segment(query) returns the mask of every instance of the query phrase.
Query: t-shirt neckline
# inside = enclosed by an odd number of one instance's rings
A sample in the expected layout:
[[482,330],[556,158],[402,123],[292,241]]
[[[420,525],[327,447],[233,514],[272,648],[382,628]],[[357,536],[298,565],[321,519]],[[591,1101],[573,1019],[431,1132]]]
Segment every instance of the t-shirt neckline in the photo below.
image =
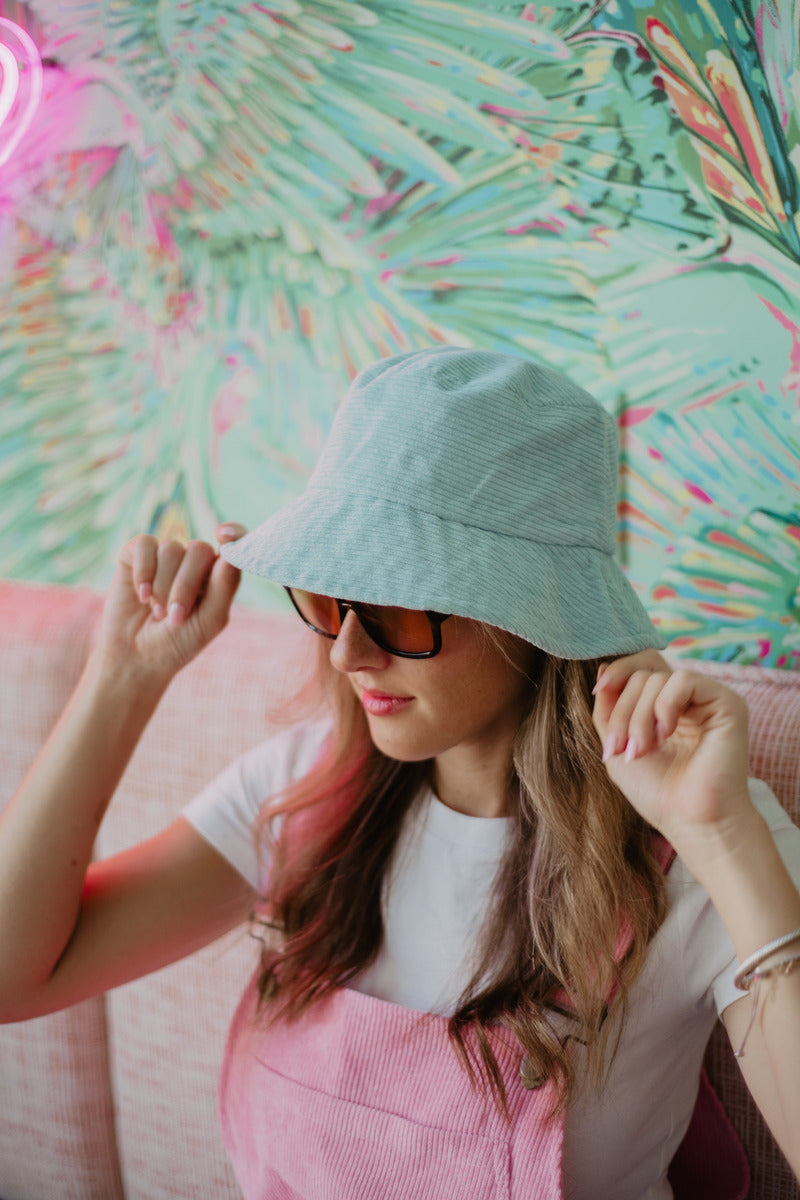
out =
[[427,833],[445,842],[479,849],[484,853],[501,854],[506,846],[513,822],[512,817],[479,817],[459,812],[444,804],[428,786],[420,796],[417,811],[417,819]]

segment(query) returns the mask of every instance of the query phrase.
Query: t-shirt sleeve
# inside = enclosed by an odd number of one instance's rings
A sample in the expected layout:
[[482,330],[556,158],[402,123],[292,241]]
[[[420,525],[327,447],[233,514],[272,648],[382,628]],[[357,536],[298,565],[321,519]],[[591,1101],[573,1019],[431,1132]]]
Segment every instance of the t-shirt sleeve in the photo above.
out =
[[[779,851],[796,886],[800,889],[800,832],[768,786],[760,780],[750,780],[751,797],[755,806],[767,822]],[[719,1015],[732,1003],[742,998],[746,994],[735,986],[733,980],[739,964],[729,937],[718,917],[720,927],[729,947],[728,963],[716,976],[712,985],[713,998]]]
[[269,738],[232,762],[184,807],[182,815],[205,840],[215,849],[258,891],[264,891],[270,865],[258,850],[254,834],[254,824],[267,801],[306,773],[314,763],[322,747],[329,728],[328,722],[314,722],[297,726]]

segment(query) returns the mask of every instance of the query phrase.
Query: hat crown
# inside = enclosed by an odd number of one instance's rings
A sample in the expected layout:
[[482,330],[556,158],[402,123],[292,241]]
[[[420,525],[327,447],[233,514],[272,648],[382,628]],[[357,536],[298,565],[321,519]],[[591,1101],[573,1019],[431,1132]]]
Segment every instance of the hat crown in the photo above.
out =
[[369,603],[424,608],[469,618],[510,632],[561,658],[602,658],[663,644],[615,557],[617,438],[615,422],[590,395],[556,372],[512,355],[442,347],[378,361],[358,376],[336,415],[326,447],[305,491],[243,539],[225,545],[220,553],[236,566],[293,587]]
[[551,545],[588,546],[613,556],[615,545],[616,499],[618,462],[617,435],[614,421],[594,398],[562,375],[530,361],[505,354],[444,347],[382,359],[357,376],[336,415],[326,446],[310,481],[309,490],[390,501],[460,524]]

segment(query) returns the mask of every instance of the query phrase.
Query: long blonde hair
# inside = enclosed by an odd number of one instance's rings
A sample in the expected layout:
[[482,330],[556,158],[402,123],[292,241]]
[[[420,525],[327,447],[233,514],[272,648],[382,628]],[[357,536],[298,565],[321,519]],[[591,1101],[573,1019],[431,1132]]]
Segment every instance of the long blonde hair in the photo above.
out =
[[[495,883],[492,904],[483,927],[476,969],[448,1024],[454,1047],[474,1086],[482,1082],[505,1108],[503,1081],[486,1030],[501,1020],[519,1039],[531,1077],[556,1079],[562,1106],[574,1092],[575,1071],[568,1045],[554,1032],[552,1009],[569,1011],[571,1036],[586,1045],[586,1080],[600,1085],[609,1060],[610,1017],[624,1012],[627,997],[666,908],[664,875],[654,853],[654,834],[607,775],[591,716],[591,691],[600,661],[565,661],[540,652],[528,709],[515,738],[510,803],[516,831]],[[329,666],[327,645],[321,646],[319,683],[333,719],[330,735],[314,768],[281,795],[265,804],[258,832],[271,858],[270,885],[256,920],[278,934],[264,939],[260,991],[270,1019],[296,1016],[335,987],[344,986],[375,960],[382,938],[381,886],[406,813],[423,783],[432,779],[432,762],[401,762],[386,757],[371,743],[364,711],[348,682]],[[488,637],[507,656],[513,655],[513,637],[485,626]],[[628,947],[619,959],[620,930],[625,928]]]

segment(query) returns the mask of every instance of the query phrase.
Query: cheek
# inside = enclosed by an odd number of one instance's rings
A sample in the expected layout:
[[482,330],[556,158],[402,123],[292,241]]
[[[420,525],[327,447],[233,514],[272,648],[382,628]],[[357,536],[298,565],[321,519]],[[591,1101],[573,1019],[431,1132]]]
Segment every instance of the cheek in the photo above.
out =
[[452,679],[443,678],[430,690],[420,711],[430,718],[438,720],[442,736],[446,740],[488,731],[495,725],[505,727],[509,721],[517,723],[527,707],[530,685],[526,679],[504,662],[500,665],[490,662],[471,666],[470,670],[454,673]]
[[435,672],[427,671],[424,678],[406,678],[407,691],[415,696],[413,703],[400,712],[389,717],[367,717],[374,744],[391,757],[411,761],[434,758],[470,734],[474,726],[481,722],[480,711],[483,706],[476,693],[474,676],[439,668]]

